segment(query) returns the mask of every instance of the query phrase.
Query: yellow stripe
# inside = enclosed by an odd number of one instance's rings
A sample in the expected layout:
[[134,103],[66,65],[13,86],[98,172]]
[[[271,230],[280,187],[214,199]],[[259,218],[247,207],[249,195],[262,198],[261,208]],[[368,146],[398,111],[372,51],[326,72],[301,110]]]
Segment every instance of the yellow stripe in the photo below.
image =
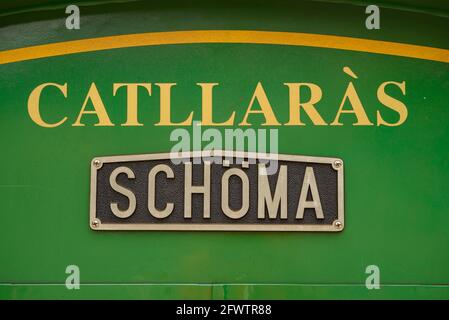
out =
[[303,46],[338,49],[422,59],[449,63],[449,50],[408,44],[329,35],[285,32],[251,31],[223,30],[202,30],[198,31],[183,31],[146,33],[110,36],[47,44],[4,51],[0,51],[0,64],[4,64],[35,59],[87,52],[120,48],[160,45],[181,44],[214,43],[270,44],[275,45],[282,45]]

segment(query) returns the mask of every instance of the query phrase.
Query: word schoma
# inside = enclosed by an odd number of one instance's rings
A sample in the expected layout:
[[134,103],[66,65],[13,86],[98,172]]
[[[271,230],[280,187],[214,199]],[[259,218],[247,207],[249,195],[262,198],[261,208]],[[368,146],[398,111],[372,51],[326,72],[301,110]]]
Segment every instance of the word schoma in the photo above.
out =
[[[249,167],[243,163],[243,169],[233,167],[225,170],[219,182],[221,186],[221,209],[226,216],[232,219],[242,219],[248,212],[250,208],[250,192],[251,188],[257,188],[257,219],[265,219],[267,212],[269,219],[276,219],[279,215],[281,219],[287,219],[288,169],[286,165],[281,165],[277,179],[274,186],[274,192],[272,192],[267,175],[265,164],[261,163],[258,166],[258,173],[257,184],[250,180],[244,169]],[[211,181],[211,163],[204,162],[204,185],[193,185],[192,162],[186,162],[180,165],[184,166],[184,205],[183,216],[188,219],[192,218],[192,208],[193,194],[203,194],[203,218],[207,219],[211,218],[211,199],[212,195],[211,188],[212,183],[217,183]],[[299,193],[299,198],[295,215],[295,219],[303,219],[306,207],[314,210],[317,219],[324,219],[323,209],[321,204],[320,195],[313,167],[306,165],[302,184]],[[170,216],[174,209],[174,203],[168,202],[163,209],[156,208],[156,197],[158,193],[156,183],[156,176],[161,173],[165,175],[165,178],[171,180],[176,179],[173,169],[165,164],[157,164],[147,173],[148,193],[147,199],[148,211],[153,218],[164,219]],[[133,215],[137,208],[136,193],[118,183],[118,176],[122,174],[128,179],[135,179],[136,175],[131,168],[123,165],[114,169],[109,176],[110,188],[128,198],[128,207],[121,210],[116,202],[110,203],[110,209],[117,218],[127,218]],[[241,181],[241,201],[240,208],[231,208],[229,204],[230,199],[229,190],[234,187],[230,179],[234,176]],[[307,199],[307,195],[310,191],[311,199]]]

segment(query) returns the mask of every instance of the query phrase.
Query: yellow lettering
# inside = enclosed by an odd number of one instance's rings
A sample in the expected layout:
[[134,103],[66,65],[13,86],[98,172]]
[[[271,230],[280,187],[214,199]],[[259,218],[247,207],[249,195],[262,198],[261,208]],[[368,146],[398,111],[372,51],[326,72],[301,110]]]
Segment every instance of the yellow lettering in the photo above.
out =
[[[366,114],[363,106],[356,91],[352,82],[350,82],[342,101],[338,112],[334,121],[330,124],[335,126],[339,126],[344,125],[338,121],[342,113],[351,113],[356,114],[357,122],[352,125],[358,126],[369,125],[373,125],[368,118]],[[346,99],[348,99],[353,109],[349,110],[343,110]]]
[[151,97],[151,83],[113,83],[113,95],[115,96],[118,89],[122,87],[126,87],[127,91],[127,119],[126,123],[122,124],[122,126],[142,126],[144,125],[138,122],[138,87],[144,87],[147,91]]
[[212,111],[213,107],[212,90],[214,86],[218,85],[218,83],[197,83],[197,85],[201,86],[202,90],[202,119],[201,124],[207,126],[231,126],[234,122],[235,112],[233,112],[228,120],[224,122],[213,122],[213,113]]
[[[320,115],[315,108],[314,105],[320,101],[322,97],[322,91],[319,86],[312,83],[285,83],[283,84],[289,87],[290,117],[289,122],[285,124],[290,126],[295,125],[305,125],[300,119],[300,110],[303,109],[312,121],[314,125],[327,125],[327,124]],[[300,92],[301,86],[305,86],[309,88],[311,95],[310,99],[306,102],[301,102],[300,96]]]
[[[108,115],[95,83],[92,83],[90,87],[87,95],[85,99],[77,119],[72,126],[85,126],[85,124],[81,123],[81,119],[84,114],[96,114],[99,121],[94,126],[115,126],[111,122]],[[89,100],[91,100],[94,110],[85,110]]]
[[45,87],[52,86],[58,88],[63,94],[66,99],[67,97],[67,83],[61,85],[54,83],[45,83],[36,87],[31,93],[28,100],[28,112],[31,118],[34,122],[40,126],[48,128],[56,127],[60,125],[66,121],[68,117],[64,117],[63,119],[56,123],[51,124],[43,120],[40,113],[40,97],[42,92]]
[[171,122],[171,87],[176,85],[176,83],[155,83],[160,89],[160,121],[154,125],[159,126],[190,126],[192,122],[193,114],[193,110],[189,115],[187,119],[181,122],[175,123]]
[[[263,88],[261,83],[259,82],[256,87],[255,91],[252,97],[250,102],[243,120],[238,126],[247,126],[252,125],[247,122],[248,114],[255,114],[262,113],[264,116],[266,121],[261,125],[267,125],[276,126],[280,125],[275,116],[269,101]],[[260,110],[251,110],[256,98],[261,108]]]
[[377,91],[377,95],[379,102],[380,102],[387,107],[395,111],[399,114],[399,120],[395,123],[389,123],[384,120],[381,115],[379,111],[377,111],[377,126],[385,125],[386,126],[398,126],[405,122],[408,115],[408,110],[404,103],[386,94],[385,87],[390,84],[395,85],[400,88],[403,95],[407,94],[406,93],[405,81],[400,83],[396,82],[385,82],[380,85]]

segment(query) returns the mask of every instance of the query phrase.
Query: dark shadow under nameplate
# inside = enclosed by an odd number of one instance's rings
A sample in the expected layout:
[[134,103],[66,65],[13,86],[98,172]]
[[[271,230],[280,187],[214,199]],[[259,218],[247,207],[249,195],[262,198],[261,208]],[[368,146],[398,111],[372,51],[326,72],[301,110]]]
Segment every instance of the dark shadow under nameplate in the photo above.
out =
[[93,230],[210,230],[245,231],[340,231],[344,229],[344,203],[343,160],[335,158],[314,157],[291,155],[267,155],[252,153],[222,151],[185,153],[174,155],[169,153],[157,154],[99,157],[92,160],[91,167],[90,224]]

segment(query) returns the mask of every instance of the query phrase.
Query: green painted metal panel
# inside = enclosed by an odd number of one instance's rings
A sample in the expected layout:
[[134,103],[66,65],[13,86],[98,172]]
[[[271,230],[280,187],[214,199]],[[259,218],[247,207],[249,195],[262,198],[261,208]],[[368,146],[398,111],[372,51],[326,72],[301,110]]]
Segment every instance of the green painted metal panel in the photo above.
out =
[[[449,298],[449,204],[447,197],[449,174],[449,63],[378,54],[300,46],[216,43],[132,47],[44,58],[0,65],[0,227],[0,298],[198,298],[202,299],[263,298]],[[377,109],[389,121],[394,122],[397,115],[380,104],[376,97],[377,88],[385,81],[407,82],[406,97],[393,89],[390,94],[406,103],[409,117],[400,127],[353,126],[354,115],[342,115],[343,126],[315,126],[305,117],[306,126],[279,126],[279,153],[340,157],[345,160],[345,230],[337,234],[317,233],[239,232],[94,232],[89,227],[89,165],[94,156],[168,152],[173,144],[169,138],[173,127],[154,126],[159,119],[159,94],[156,89],[151,96],[139,93],[139,117],[142,127],[120,127],[126,118],[126,95],[122,92],[113,97],[113,82],[177,82],[172,98],[173,120],[180,121],[192,110],[199,121],[201,97],[197,82],[219,82],[214,98],[214,118],[223,122],[235,110],[237,122],[242,119],[258,81],[263,85],[280,123],[288,122],[288,82],[314,82],[322,88],[323,96],[318,108],[326,122],[333,122],[349,81],[353,81],[368,116],[375,123]],[[225,2],[161,3],[130,2],[97,4],[81,7],[81,30],[66,30],[64,6],[3,16],[0,22],[0,50],[102,36],[174,30],[264,30],[336,35],[413,44],[449,49],[449,20],[443,16],[382,8],[381,30],[366,31],[364,6],[318,2],[252,3]],[[51,89],[42,96],[43,116],[50,122],[67,115],[68,121],[57,128],[43,128],[32,122],[27,110],[27,99],[35,87],[45,82],[68,83],[68,98]],[[95,127],[96,117],[87,115],[85,127],[72,127],[92,82],[96,83],[114,127]],[[79,265],[81,273],[81,290],[67,290],[65,268],[72,264]],[[381,290],[367,290],[365,268],[373,263],[381,269]],[[342,71],[348,65],[359,77],[353,80]],[[261,128],[262,118],[254,115],[252,128]]]
[[322,285],[278,284],[273,285],[253,284],[249,285],[239,284],[228,285],[214,284],[142,284],[90,285],[83,285],[81,290],[67,290],[64,285],[47,285],[17,285],[0,288],[0,299],[102,299],[106,298],[111,299],[166,299],[199,300],[254,299],[281,299],[285,300],[300,299],[316,300],[320,299],[340,299],[344,300],[355,299],[408,299],[412,300],[419,299],[449,299],[449,293],[447,286],[441,285],[430,286],[422,285],[415,286],[385,285],[379,290],[367,290],[364,285]]

